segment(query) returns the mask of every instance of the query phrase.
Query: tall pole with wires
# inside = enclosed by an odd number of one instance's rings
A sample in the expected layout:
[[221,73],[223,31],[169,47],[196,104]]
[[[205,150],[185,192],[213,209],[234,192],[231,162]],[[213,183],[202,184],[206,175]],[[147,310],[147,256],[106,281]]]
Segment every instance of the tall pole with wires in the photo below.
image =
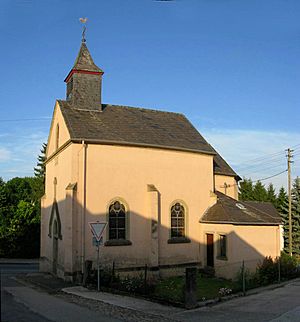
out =
[[288,197],[289,207],[288,211],[289,215],[289,252],[291,257],[292,255],[292,246],[293,242],[292,239],[292,207],[291,188],[291,166],[292,160],[291,162],[292,156],[293,149],[292,151],[289,147],[287,150],[287,157],[288,175]]

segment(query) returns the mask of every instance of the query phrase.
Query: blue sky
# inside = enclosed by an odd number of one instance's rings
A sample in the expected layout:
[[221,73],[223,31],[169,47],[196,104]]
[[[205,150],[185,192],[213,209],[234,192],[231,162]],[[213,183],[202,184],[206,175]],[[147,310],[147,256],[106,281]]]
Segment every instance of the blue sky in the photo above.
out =
[[[32,175],[40,147],[46,141],[55,99],[65,97],[65,85],[63,81],[73,64],[79,49],[81,37],[81,27],[78,17],[88,17],[87,43],[96,64],[104,70],[103,99],[105,103],[139,106],[184,113],[194,125],[223,156],[241,176],[245,175],[254,179],[265,178],[286,169],[285,149],[294,146],[295,153],[292,176],[300,175],[300,111],[300,2],[287,0],[244,0],[180,0],[169,2],[146,0],[103,0],[99,1],[53,0],[1,0],[0,10],[1,60],[0,159],[0,175],[6,180],[15,176]],[[278,186],[286,184],[286,173],[271,179]],[[262,157],[260,161],[251,161]]]

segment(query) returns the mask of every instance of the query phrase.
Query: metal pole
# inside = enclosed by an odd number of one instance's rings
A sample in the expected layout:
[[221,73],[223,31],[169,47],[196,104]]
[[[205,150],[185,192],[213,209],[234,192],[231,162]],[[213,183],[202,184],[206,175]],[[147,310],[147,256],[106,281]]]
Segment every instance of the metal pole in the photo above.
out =
[[281,259],[282,258],[278,257],[278,281],[280,284],[281,280],[281,261],[280,263]]
[[242,285],[243,289],[243,293],[244,297],[246,295],[246,291],[245,278],[245,264],[243,259],[242,268],[242,281],[243,287]]
[[293,245],[292,236],[292,211],[291,192],[291,166],[292,160],[291,162],[292,154],[293,149],[292,151],[290,148],[287,151],[288,178],[288,190],[289,208],[289,252],[291,257],[292,255],[292,243]]
[[2,279],[1,268],[0,271],[0,322],[2,322]]
[[99,241],[97,241],[97,290],[99,293],[100,289],[100,277],[99,262]]

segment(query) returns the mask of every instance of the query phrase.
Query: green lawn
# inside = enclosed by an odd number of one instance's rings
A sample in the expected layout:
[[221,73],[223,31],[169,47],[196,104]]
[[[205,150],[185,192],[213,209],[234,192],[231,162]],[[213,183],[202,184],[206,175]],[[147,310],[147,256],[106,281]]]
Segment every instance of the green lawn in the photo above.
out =
[[[199,274],[197,278],[197,296],[199,301],[205,299],[212,299],[218,297],[219,289],[224,287],[232,289],[234,293],[239,289],[237,283],[228,280],[211,277],[204,277]],[[184,276],[180,277],[172,277],[165,279],[161,280],[156,286],[153,295],[160,298],[171,301],[179,302],[183,302],[184,298],[184,293],[183,293],[185,278]]]

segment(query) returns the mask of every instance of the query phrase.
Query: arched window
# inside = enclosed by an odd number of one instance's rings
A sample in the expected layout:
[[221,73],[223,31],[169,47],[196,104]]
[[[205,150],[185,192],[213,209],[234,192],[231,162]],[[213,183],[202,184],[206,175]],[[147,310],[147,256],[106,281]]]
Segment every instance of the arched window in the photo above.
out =
[[59,146],[59,124],[57,124],[56,129],[55,145],[55,149],[57,150]]
[[177,202],[171,207],[171,238],[181,237],[185,237],[185,209],[184,207],[181,203]]
[[126,239],[126,210],[124,204],[117,200],[112,203],[109,207],[109,240],[113,240]]

